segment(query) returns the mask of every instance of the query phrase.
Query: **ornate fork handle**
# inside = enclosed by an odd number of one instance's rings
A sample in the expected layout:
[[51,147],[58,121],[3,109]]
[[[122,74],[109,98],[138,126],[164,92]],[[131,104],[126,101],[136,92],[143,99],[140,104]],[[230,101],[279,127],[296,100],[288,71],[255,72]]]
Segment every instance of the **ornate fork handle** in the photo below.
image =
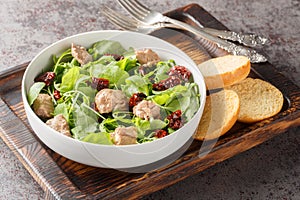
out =
[[266,44],[266,43],[268,39],[264,37],[253,34],[250,34],[240,33],[224,30],[218,30],[210,28],[205,28],[207,27],[203,28],[204,31],[213,35],[215,35],[223,39],[231,40],[232,41],[236,41],[246,46],[253,47]]
[[205,30],[198,29],[190,25],[185,23],[178,20],[173,19],[166,16],[163,16],[160,21],[161,22],[166,22],[171,23],[175,25],[179,28],[190,31],[194,34],[211,41],[215,43],[219,47],[235,55],[242,55],[248,57],[252,63],[256,63],[265,62],[267,61],[266,57],[256,52],[255,50],[251,49],[241,46],[235,44],[219,38],[212,35],[204,31]]
[[182,15],[193,21],[198,27],[206,32],[215,36],[217,36],[223,39],[234,41],[238,42],[246,46],[253,47],[255,47],[263,45],[267,43],[268,41],[269,40],[265,37],[254,34],[243,33],[239,32],[239,33],[231,31],[225,30],[220,30],[212,28],[205,27],[191,15],[188,13],[183,12]]

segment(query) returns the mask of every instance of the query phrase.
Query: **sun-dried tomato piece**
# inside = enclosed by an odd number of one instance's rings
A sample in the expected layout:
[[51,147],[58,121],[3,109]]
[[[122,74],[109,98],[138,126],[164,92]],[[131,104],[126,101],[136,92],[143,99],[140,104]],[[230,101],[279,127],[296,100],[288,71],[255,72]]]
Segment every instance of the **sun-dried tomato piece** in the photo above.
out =
[[153,90],[160,91],[162,91],[175,86],[181,84],[181,82],[180,78],[179,78],[175,76],[170,76],[170,77],[152,85]]
[[99,91],[106,88],[109,88],[109,80],[104,78],[102,78],[92,77],[92,80],[91,87],[98,90]]
[[175,86],[181,84],[181,80],[177,77],[172,76],[168,78],[162,81],[162,82],[165,86],[166,88],[170,88]]
[[35,82],[43,82],[47,85],[46,86],[52,85],[50,84],[54,81],[55,77],[55,73],[53,72],[46,72],[42,74],[34,79]]
[[160,138],[164,137],[168,135],[167,131],[163,130],[156,130],[154,136],[158,138]]
[[176,130],[180,128],[184,125],[184,122],[181,116],[182,116],[182,114],[181,110],[176,110],[178,111],[175,111],[169,115],[168,114],[167,118],[169,121],[169,122],[168,126],[173,129]]
[[56,90],[54,90],[53,95],[56,100],[60,99],[61,97],[60,91]]
[[158,91],[162,91],[168,89],[161,83],[155,83],[152,85],[152,89]]
[[173,66],[175,67],[171,68],[168,74],[170,76],[174,76],[178,77],[185,82],[188,82],[191,75],[191,73],[186,67],[182,66]]
[[135,106],[144,99],[146,98],[146,95],[143,93],[134,93],[129,100],[129,106],[130,110],[132,110],[134,106]]

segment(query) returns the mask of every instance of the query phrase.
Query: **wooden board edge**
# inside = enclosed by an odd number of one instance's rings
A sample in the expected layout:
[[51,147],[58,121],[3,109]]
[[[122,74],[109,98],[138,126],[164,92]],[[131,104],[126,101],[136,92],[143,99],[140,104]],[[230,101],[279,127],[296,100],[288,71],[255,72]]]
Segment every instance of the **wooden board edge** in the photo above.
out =
[[[81,193],[52,159],[48,154],[42,145],[33,137],[28,129],[24,124],[13,112],[0,97],[0,113],[2,113],[0,121],[0,136],[6,144],[23,165],[25,168],[37,182],[49,197],[51,196],[55,199],[60,199],[65,196],[70,197],[73,199],[78,199],[87,197],[86,195]],[[16,138],[24,138],[24,140],[16,140]],[[62,180],[64,184],[58,185]],[[14,131],[17,125],[18,131]]]
[[23,63],[19,65],[13,66],[7,69],[3,70],[0,71],[0,79],[2,79],[6,77],[10,76],[14,74],[25,70],[29,64],[31,62],[29,61],[24,63]]

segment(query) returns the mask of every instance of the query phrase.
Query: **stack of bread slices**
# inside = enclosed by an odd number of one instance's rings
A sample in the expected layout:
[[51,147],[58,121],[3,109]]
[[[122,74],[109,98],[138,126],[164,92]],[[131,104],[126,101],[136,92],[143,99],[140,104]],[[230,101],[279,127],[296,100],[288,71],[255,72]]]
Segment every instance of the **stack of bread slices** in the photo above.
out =
[[202,63],[198,66],[204,77],[207,88],[210,94],[207,96],[204,111],[197,131],[194,136],[195,139],[202,140],[209,140],[216,139],[228,132],[237,121],[244,123],[254,123],[273,116],[280,112],[284,101],[282,93],[275,87],[268,82],[257,78],[250,78],[249,75],[251,69],[251,65],[249,59],[243,56],[227,55],[226,56],[214,58]]

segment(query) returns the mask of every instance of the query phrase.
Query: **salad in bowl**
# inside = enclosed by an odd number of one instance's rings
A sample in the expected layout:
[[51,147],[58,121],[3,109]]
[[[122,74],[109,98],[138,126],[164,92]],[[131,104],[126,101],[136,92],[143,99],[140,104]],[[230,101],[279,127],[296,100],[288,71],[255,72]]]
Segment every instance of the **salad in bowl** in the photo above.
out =
[[[108,31],[99,31],[76,35],[58,42],[42,51],[30,64],[24,75],[22,86],[23,97],[26,114],[33,129],[42,141],[55,151],[75,161],[95,166],[117,168],[135,167],[155,162],[174,152],[189,140],[196,129],[203,111],[205,96],[205,85],[201,74],[191,59],[174,46],[155,37],[131,32],[113,31],[112,35],[107,35]],[[139,38],[151,40],[140,44]],[[125,161],[131,156],[136,161]],[[105,152],[109,152],[110,158],[105,158]],[[118,162],[114,161],[114,156],[119,157]],[[159,149],[163,149],[164,153],[158,153]],[[125,163],[120,162],[122,155]],[[143,154],[139,160],[139,153]],[[157,157],[152,156],[157,153]]]

